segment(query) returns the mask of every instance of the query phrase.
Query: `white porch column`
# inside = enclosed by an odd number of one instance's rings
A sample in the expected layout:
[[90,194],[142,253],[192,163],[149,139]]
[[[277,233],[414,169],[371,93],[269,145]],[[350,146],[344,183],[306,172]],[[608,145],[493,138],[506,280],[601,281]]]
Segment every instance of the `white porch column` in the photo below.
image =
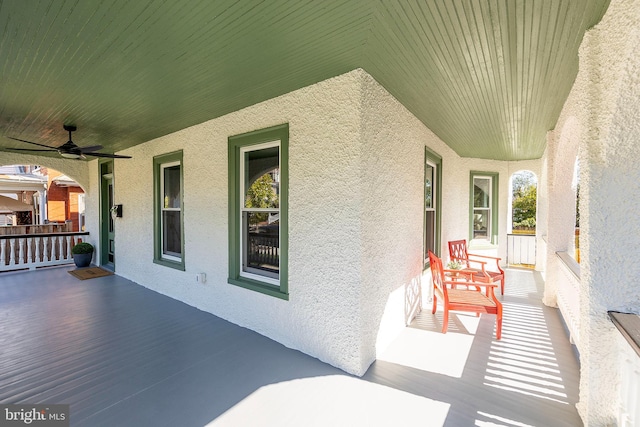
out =
[[43,189],[38,191],[39,197],[38,196],[39,204],[39,209],[40,213],[39,224],[45,224],[45,220],[47,219],[47,193],[46,189]]

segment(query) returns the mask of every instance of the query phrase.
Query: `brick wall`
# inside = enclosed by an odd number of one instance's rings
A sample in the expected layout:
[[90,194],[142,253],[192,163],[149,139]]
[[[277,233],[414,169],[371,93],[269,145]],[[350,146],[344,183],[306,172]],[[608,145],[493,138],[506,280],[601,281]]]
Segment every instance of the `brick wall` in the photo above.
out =
[[64,222],[68,220],[72,220],[72,231],[79,231],[78,194],[84,193],[82,189],[78,187],[72,187],[60,186],[53,180],[49,187],[47,195],[48,199],[47,208],[48,218],[50,222]]

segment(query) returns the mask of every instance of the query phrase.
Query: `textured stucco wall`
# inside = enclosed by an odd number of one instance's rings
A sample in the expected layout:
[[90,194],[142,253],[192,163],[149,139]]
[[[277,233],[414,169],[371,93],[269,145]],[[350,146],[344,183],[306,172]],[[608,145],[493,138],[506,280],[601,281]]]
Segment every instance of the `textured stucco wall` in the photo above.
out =
[[419,121],[368,74],[362,73],[362,179],[362,204],[361,209],[363,233],[361,262],[363,275],[361,288],[363,313],[360,320],[362,325],[363,358],[369,362],[375,360],[376,352],[381,352],[389,345],[410,319],[420,302],[420,291],[422,287],[423,253],[424,166],[425,146],[442,156],[444,164],[457,155]]
[[[115,202],[124,206],[124,217],[116,220],[116,272],[140,284],[251,329],[354,374],[363,374],[380,349],[389,344],[408,320],[406,303],[422,286],[422,269],[424,146],[443,156],[442,255],[447,256],[446,241],[468,237],[469,209],[469,174],[471,170],[500,172],[500,252],[505,252],[509,176],[522,168],[539,174],[541,161],[509,162],[460,158],[363,70],[348,73],[123,151],[134,159],[114,162]],[[227,137],[283,123],[290,123],[289,266],[289,302],[227,284],[228,252]],[[153,156],[183,149],[184,177],[185,272],[153,264]],[[91,162],[87,208],[97,213],[99,180],[97,162]],[[196,273],[207,273],[207,283],[196,283]],[[89,222],[97,230],[97,214]]]
[[[567,115],[562,117],[556,130],[548,132],[547,139],[547,148],[543,157],[546,165],[543,182],[544,188],[542,192],[544,199],[539,201],[541,213],[540,217],[545,218],[541,222],[543,229],[539,230],[545,237],[545,270],[547,277],[543,300],[546,305],[556,307],[558,290],[563,282],[562,270],[566,268],[561,260],[557,257],[556,253],[569,251],[571,240],[575,238],[576,208],[575,210],[576,190],[573,181],[579,150],[580,141],[584,138],[584,128],[580,125],[580,121],[573,115]],[[572,105],[576,100],[573,92],[567,103]]]
[[423,210],[424,148],[428,148],[442,157],[442,222],[441,255],[445,260],[448,256],[447,240],[468,238],[469,222],[469,201],[470,171],[499,172],[499,247],[497,252],[506,260],[506,241],[508,214],[509,179],[513,173],[528,169],[540,177],[541,165],[540,160],[508,162],[479,159],[461,158],[417,119],[370,76],[364,72],[362,100],[362,212],[363,240],[362,265],[363,349],[365,359],[373,361],[374,354],[371,343],[377,333],[377,351],[382,352],[411,317],[416,288],[423,288],[422,302],[427,306],[430,295],[430,278],[423,274]]
[[[640,312],[640,294],[637,283],[640,272],[640,264],[632,261],[640,246],[640,217],[637,213],[640,208],[640,151],[637,146],[640,135],[640,12],[640,1],[613,0],[601,22],[586,34],[580,49],[580,69],[573,88],[556,127],[556,131],[568,136],[566,142],[575,139],[579,140],[580,171],[581,255],[580,318],[580,341],[577,346],[581,356],[581,374],[579,411],[586,425],[593,426],[615,425],[618,410],[619,362],[616,353],[617,331],[607,317],[607,310]],[[554,173],[553,157],[548,156],[551,181]],[[547,285],[562,278],[547,276]],[[554,143],[563,144],[559,136]]]
[[[312,355],[352,373],[362,374],[366,368],[360,358],[359,298],[361,281],[360,166],[361,143],[359,105],[360,73],[352,72],[149,142],[125,151],[134,160],[115,164],[116,202],[124,205],[125,217],[116,221],[116,264],[118,273],[143,285],[268,336],[286,345]],[[230,136],[275,125],[289,122],[290,137],[289,230],[289,302],[227,284],[228,261],[227,140]],[[184,223],[186,272],[153,264],[153,186],[152,157],[177,150],[184,150]],[[197,284],[195,278],[200,271],[207,274],[206,284]]]

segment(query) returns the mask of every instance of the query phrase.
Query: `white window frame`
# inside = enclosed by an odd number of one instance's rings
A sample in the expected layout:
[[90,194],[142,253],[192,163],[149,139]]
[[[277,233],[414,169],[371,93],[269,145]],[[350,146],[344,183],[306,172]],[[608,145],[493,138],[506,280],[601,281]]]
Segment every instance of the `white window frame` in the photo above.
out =
[[472,215],[475,215],[476,210],[480,211],[484,211],[488,212],[487,231],[486,230],[487,238],[475,238],[475,230],[473,227],[473,218],[472,221],[472,230],[474,230],[474,234],[472,236],[473,240],[483,240],[492,241],[492,231],[493,214],[492,210],[493,202],[493,177],[486,175],[473,175],[473,188],[475,188],[475,184],[476,180],[480,179],[484,180],[488,180],[488,207],[475,207],[475,201],[474,194],[472,194],[473,205],[472,208]]
[[[180,208],[169,208],[164,206],[164,198],[161,196],[160,205],[160,237],[161,259],[178,262],[182,262],[182,253],[179,257],[170,253],[165,253],[164,248],[165,237],[164,230],[164,212],[179,212],[182,219],[182,183],[180,186]],[[181,172],[182,166],[180,161],[169,162],[160,164],[160,194],[164,196],[165,190],[164,173],[165,169],[177,166],[180,166],[180,174]]]
[[[239,215],[240,233],[239,258],[241,263],[239,275],[242,277],[274,285],[275,286],[280,286],[280,272],[277,273],[277,277],[273,277],[266,272],[262,274],[245,270],[249,268],[243,265],[246,258],[245,249],[247,237],[244,225],[243,217],[246,212],[259,212],[276,213],[280,216],[280,203],[278,203],[279,208],[245,208],[245,157],[247,153],[275,147],[278,147],[278,174],[281,169],[281,140],[276,140],[263,143],[240,147],[240,184],[238,190],[240,193],[238,199],[239,205]],[[278,231],[279,243],[282,239],[282,229],[278,226]],[[277,250],[280,252],[280,245]],[[278,266],[280,271],[280,264]]]
[[[425,216],[424,225],[425,229],[424,244],[425,247],[423,251],[424,255],[424,265],[428,265],[429,261],[427,253],[428,244],[427,239],[427,212],[433,212],[433,244],[434,252],[435,254],[438,239],[437,236],[437,207],[438,203],[437,200],[438,194],[437,187],[438,165],[429,159],[425,163],[425,168],[429,166],[432,170],[431,181],[431,207],[426,207],[426,199],[425,202]],[[425,170],[425,188],[427,175]]]

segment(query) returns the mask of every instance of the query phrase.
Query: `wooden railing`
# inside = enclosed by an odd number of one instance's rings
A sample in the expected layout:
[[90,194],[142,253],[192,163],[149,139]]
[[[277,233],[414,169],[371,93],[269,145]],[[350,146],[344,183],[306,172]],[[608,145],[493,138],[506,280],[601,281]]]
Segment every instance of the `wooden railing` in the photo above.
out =
[[71,250],[75,244],[81,242],[83,238],[90,234],[87,232],[65,232],[61,233],[29,234],[0,235],[0,271],[6,271],[26,269],[33,270],[39,267],[67,264],[73,262]]
[[276,270],[279,268],[279,236],[267,236],[250,233],[249,236],[248,260],[250,265],[259,268],[264,268]]
[[532,266],[536,264],[536,235],[514,234],[507,234],[507,263],[510,265],[528,265]]
[[73,223],[69,220],[68,222],[43,224],[27,225],[5,226],[0,226],[0,235],[11,235],[34,234],[46,234],[68,232],[72,232]]

